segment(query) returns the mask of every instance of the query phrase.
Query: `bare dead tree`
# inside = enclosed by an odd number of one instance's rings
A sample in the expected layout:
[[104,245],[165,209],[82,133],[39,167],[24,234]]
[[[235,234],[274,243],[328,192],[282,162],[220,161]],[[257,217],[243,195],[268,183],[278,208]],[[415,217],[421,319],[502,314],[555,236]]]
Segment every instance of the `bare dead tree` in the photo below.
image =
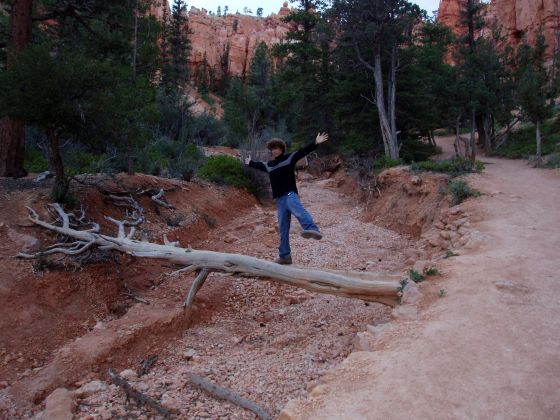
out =
[[[378,302],[392,306],[399,302],[399,282],[403,276],[379,273],[344,271],[332,271],[281,265],[249,256],[183,248],[176,242],[166,241],[165,245],[134,239],[137,227],[144,219],[140,208],[128,213],[124,221],[105,216],[106,220],[116,225],[118,230],[117,237],[100,233],[100,224],[85,221],[85,215],[66,212],[60,204],[56,203],[49,206],[56,219],[52,222],[43,221],[34,209],[29,208],[29,219],[35,224],[60,235],[65,239],[40,252],[32,253],[18,253],[17,258],[43,258],[48,255],[59,254],[74,256],[95,247],[102,250],[118,251],[132,256],[163,259],[182,266],[181,273],[198,272],[198,276],[193,284],[185,301],[185,306],[190,308],[196,294],[210,273],[215,271],[238,274],[275,281],[316,292]],[[121,197],[121,202],[128,201]]]

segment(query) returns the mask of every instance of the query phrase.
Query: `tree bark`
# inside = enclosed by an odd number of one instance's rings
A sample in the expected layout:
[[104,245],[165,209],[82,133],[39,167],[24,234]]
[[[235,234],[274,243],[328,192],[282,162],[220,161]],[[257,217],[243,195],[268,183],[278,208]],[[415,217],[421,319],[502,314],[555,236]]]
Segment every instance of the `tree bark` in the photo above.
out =
[[381,59],[381,53],[377,51],[374,61],[374,74],[376,97],[376,105],[380,122],[382,138],[383,140],[385,155],[393,159],[398,159],[398,152],[396,151],[396,147],[392,147],[392,142],[393,136],[391,130],[391,126],[385,104],[384,90]]
[[[0,176],[15,177],[20,177],[28,175],[24,168],[25,144],[25,125],[22,121],[8,117],[0,120]],[[33,0],[15,0],[11,8],[9,23],[9,31],[10,37],[8,47],[8,56],[7,67],[9,68],[13,62],[15,54],[23,50],[31,42],[32,28],[32,12]]]
[[470,160],[474,163],[476,159],[476,143],[475,139],[476,125],[476,113],[474,109],[472,111],[471,117],[471,121],[470,142]]
[[61,156],[58,137],[53,129],[48,129],[47,134],[49,146],[49,153],[51,162],[51,166],[53,173],[54,171],[55,179],[53,190],[65,196],[66,188],[66,184],[63,161]]
[[536,125],[536,162],[538,166],[540,166],[542,162],[542,151],[541,130],[541,120],[537,118]]
[[[209,272],[218,271],[240,274],[271,280],[317,292],[377,302],[392,306],[399,302],[399,289],[403,277],[398,275],[362,272],[322,270],[280,265],[272,262],[244,255],[187,249],[174,246],[140,241],[132,239],[137,223],[133,223],[130,234],[125,232],[125,222],[120,222],[110,218],[106,218],[119,226],[118,236],[114,237],[98,233],[100,227],[96,223],[94,229],[78,230],[71,227],[71,213],[65,213],[59,204],[52,205],[62,221],[62,227],[41,220],[36,212],[30,208],[30,220],[34,223],[56,233],[76,240],[71,247],[59,244],[51,247],[46,251],[30,254],[19,253],[18,257],[29,258],[37,258],[56,253],[76,255],[95,246],[105,250],[114,250],[138,257],[164,259],[184,267],[183,271],[190,272],[200,270],[203,275],[199,276],[199,287]],[[190,300],[194,299],[195,290]]]

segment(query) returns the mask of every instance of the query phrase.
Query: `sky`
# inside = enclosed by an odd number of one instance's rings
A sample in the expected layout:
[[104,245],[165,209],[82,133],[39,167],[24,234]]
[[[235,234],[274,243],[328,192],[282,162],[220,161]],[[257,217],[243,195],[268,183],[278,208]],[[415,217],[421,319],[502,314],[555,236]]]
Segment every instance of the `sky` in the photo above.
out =
[[[199,8],[199,9],[204,8],[209,11],[216,13],[218,6],[220,6],[223,13],[224,6],[227,5],[229,9],[228,13],[234,13],[238,10],[242,14],[245,7],[249,8],[255,16],[258,8],[263,7],[263,16],[266,16],[272,13],[277,13],[285,0],[190,0],[186,0],[188,10],[192,6]],[[431,16],[433,11],[438,10],[439,0],[411,0],[412,3],[415,3],[428,12],[428,16]],[[168,0],[172,4],[174,0]],[[288,1],[292,7],[296,7]]]

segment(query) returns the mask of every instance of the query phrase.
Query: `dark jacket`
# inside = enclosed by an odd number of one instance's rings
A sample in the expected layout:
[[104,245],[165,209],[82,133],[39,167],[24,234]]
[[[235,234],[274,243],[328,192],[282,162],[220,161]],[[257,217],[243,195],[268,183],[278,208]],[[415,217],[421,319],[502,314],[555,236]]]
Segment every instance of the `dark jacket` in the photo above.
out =
[[316,149],[317,145],[314,142],[294,152],[287,154],[283,154],[275,159],[266,162],[254,161],[249,162],[250,167],[263,171],[268,172],[272,189],[273,198],[278,198],[290,192],[298,193],[296,185],[295,174],[295,166],[298,161]]

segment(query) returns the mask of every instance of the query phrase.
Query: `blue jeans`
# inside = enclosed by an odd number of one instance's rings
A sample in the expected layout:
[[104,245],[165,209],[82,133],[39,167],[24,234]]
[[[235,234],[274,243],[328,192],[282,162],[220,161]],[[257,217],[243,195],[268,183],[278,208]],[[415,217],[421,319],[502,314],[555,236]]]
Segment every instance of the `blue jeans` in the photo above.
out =
[[295,192],[291,192],[281,197],[277,198],[276,202],[278,213],[278,219],[280,235],[279,255],[281,258],[285,258],[291,255],[291,250],[289,242],[289,236],[291,220],[291,215],[293,214],[299,222],[301,226],[304,230],[312,230],[319,231],[318,227],[314,224],[313,219],[309,212],[305,209],[300,201],[299,197]]

